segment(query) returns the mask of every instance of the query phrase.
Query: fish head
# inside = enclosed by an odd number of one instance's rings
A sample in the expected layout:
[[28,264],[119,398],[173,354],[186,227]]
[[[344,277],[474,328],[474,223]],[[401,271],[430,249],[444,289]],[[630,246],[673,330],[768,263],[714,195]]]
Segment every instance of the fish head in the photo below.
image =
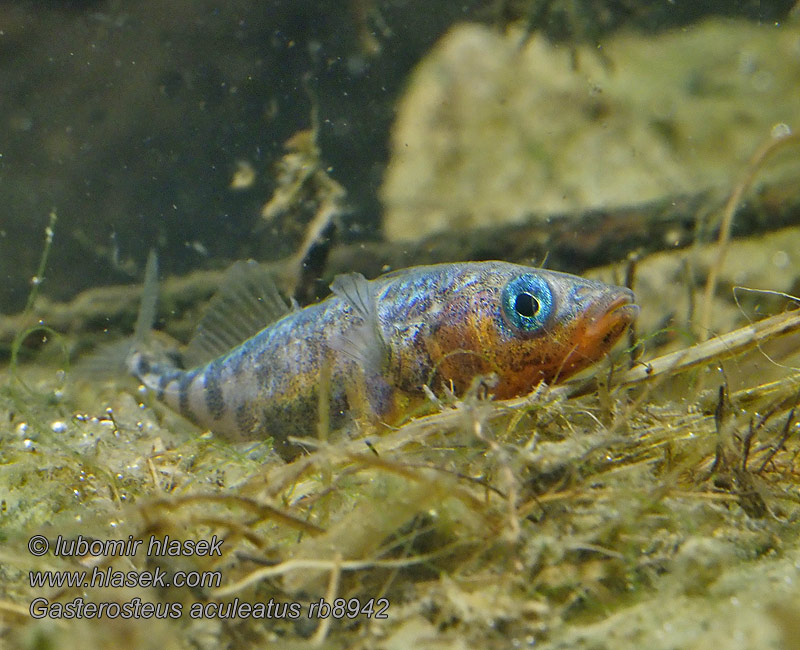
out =
[[635,319],[639,310],[631,290],[567,274],[514,265],[499,264],[484,270],[477,281],[466,283],[447,297],[436,326],[432,328],[430,350],[440,379],[450,383],[458,390],[464,390],[476,375],[495,373],[499,380],[493,391],[497,398],[503,399],[525,394],[541,382],[552,383],[562,381],[599,360],[609,351]]

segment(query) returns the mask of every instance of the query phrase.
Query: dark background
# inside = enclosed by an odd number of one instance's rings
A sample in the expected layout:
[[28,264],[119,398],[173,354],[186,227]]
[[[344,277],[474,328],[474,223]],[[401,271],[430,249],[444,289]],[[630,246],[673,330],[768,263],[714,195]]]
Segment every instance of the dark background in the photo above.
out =
[[[380,209],[376,193],[387,157],[387,141],[395,103],[413,66],[454,21],[478,20],[499,26],[520,18],[557,41],[601,40],[607,32],[622,27],[656,30],[688,23],[710,13],[741,15],[760,21],[779,20],[792,6],[791,0],[682,2],[610,0],[584,0],[578,3],[555,0],[334,0],[174,0],[167,2],[106,0],[93,2],[3,2],[0,6],[0,313],[12,313],[24,305],[42,248],[49,212],[56,209],[58,221],[43,294],[62,300],[91,285],[138,281],[149,247],[159,247],[164,273],[221,265],[235,258],[271,259],[281,251],[270,231],[256,231],[261,208],[275,189],[271,175],[287,138],[310,125],[311,97],[319,104],[321,152],[333,175],[347,190],[348,211],[341,241],[380,238]],[[239,160],[250,163],[258,175],[249,190],[238,192],[228,189]]]

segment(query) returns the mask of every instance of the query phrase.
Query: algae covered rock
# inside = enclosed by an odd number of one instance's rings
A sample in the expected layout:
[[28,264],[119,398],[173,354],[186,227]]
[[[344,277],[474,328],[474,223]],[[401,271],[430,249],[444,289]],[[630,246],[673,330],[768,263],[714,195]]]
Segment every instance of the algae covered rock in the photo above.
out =
[[619,33],[603,45],[603,58],[584,46],[575,51],[512,30],[503,35],[479,25],[463,24],[451,29],[418,67],[401,102],[392,136],[392,153],[382,190],[387,238],[402,241],[441,230],[519,221],[532,215],[631,204],[717,187],[729,188],[761,141],[793,127],[800,112],[800,29],[795,25],[762,25],[717,19],[683,30],[653,36]]

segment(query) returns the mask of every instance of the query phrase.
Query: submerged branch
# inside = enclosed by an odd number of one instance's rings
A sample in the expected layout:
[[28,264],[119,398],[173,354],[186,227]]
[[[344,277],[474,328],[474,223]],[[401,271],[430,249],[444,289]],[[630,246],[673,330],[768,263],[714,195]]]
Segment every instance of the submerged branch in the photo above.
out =
[[[779,314],[748,325],[710,340],[662,356],[645,362],[613,378],[610,382],[611,386],[629,387],[683,372],[714,360],[719,360],[741,354],[771,340],[800,330],[800,309]],[[598,388],[597,376],[586,380],[575,380],[565,383],[564,388],[568,396],[573,397],[592,392]]]
[[[331,250],[324,276],[328,282],[338,273],[356,271],[372,278],[388,270],[414,265],[464,260],[498,259],[527,263],[546,263],[549,268],[575,273],[623,259],[635,250],[640,256],[659,251],[688,247],[699,238],[707,240],[716,235],[714,231],[699,233],[699,224],[714,200],[706,193],[692,196],[673,198],[645,205],[589,211],[581,214],[554,216],[546,221],[538,216],[520,224],[496,226],[466,231],[450,231],[403,245],[390,242],[366,242],[336,246]],[[89,334],[108,330],[129,333],[136,318],[140,289],[137,285],[96,287],[80,294],[70,302],[55,303],[40,295],[35,315],[57,331]],[[788,183],[765,185],[738,210],[731,234],[740,238],[800,224],[800,180]],[[162,306],[169,309],[171,333],[176,336],[189,335],[196,321],[175,324],[182,316],[210,298],[220,283],[224,271],[195,271],[184,277],[167,279],[161,288]],[[20,315],[0,316],[0,355],[7,354],[11,342],[27,321]],[[279,271],[285,263],[266,265]]]

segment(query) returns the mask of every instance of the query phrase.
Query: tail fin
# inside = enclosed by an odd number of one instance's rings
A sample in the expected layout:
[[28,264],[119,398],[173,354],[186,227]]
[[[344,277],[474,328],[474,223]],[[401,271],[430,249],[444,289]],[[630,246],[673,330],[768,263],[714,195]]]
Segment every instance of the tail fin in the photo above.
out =
[[145,340],[152,329],[155,321],[158,297],[158,264],[157,255],[155,249],[151,249],[149,253],[145,269],[145,273],[143,290],[140,307],[134,331],[134,347],[142,344]]
[[151,249],[145,269],[144,289],[133,337],[118,341],[99,345],[93,352],[78,361],[73,367],[78,376],[87,379],[115,379],[129,371],[136,375],[135,367],[139,365],[139,360],[133,358],[141,356],[155,320],[158,289],[157,284],[158,268],[156,252]]
[[130,341],[125,360],[128,371],[149,387],[158,380],[160,374],[171,373],[175,368],[174,362],[168,359],[168,355],[162,350],[162,354],[157,354],[153,348],[151,332],[156,319],[158,296],[158,264],[156,251],[151,248],[146,265],[144,282],[140,307],[135,326],[133,337]]

